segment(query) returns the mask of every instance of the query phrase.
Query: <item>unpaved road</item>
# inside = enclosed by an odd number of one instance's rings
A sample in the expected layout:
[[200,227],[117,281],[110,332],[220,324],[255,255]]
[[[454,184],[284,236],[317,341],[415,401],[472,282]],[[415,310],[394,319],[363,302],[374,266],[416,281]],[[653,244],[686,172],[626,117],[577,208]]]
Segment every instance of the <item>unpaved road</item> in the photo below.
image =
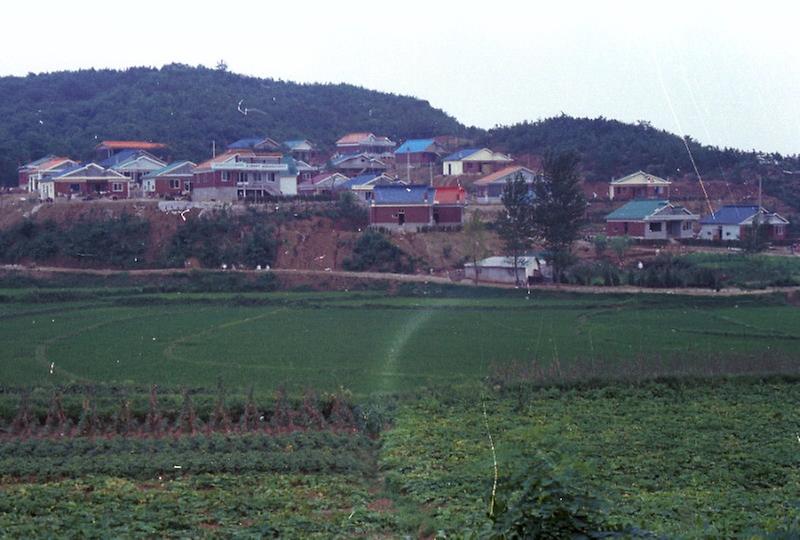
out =
[[[717,291],[709,289],[687,288],[658,289],[627,286],[611,287],[539,284],[531,287],[531,291],[566,292],[600,294],[655,294],[697,296],[739,296],[762,295],[776,293],[800,293],[800,287],[776,287],[754,290],[734,288],[727,288]],[[357,279],[383,280],[420,283],[455,284],[463,286],[476,286],[471,280],[453,281],[448,277],[438,275],[365,272],[355,272],[335,270],[287,269],[271,269],[267,271],[279,275],[328,276]],[[119,270],[113,269],[88,269],[64,267],[53,267],[10,265],[1,265],[0,270],[18,272],[29,276],[44,275],[51,273],[64,273],[106,276],[118,274],[126,274],[138,276],[154,276],[201,271],[212,271],[180,268]],[[480,282],[479,286],[512,289],[517,287],[507,284]],[[266,271],[236,269],[226,271],[247,274],[262,274]]]

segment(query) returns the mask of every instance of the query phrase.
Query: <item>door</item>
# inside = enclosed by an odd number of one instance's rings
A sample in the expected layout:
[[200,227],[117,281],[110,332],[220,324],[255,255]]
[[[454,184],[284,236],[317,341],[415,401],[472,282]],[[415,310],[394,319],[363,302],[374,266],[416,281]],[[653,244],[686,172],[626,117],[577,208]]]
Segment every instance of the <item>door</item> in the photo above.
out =
[[405,214],[404,210],[400,210],[398,213],[398,225],[404,225],[405,221]]

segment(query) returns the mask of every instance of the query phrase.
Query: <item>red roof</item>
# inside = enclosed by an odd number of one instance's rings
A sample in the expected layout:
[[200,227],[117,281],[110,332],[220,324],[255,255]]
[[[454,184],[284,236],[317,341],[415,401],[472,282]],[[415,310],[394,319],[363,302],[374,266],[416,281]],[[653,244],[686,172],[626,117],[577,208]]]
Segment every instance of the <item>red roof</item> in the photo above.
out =
[[434,202],[438,204],[455,204],[464,203],[466,199],[466,193],[463,187],[459,186],[449,186],[447,187],[436,187],[435,190]]
[[131,141],[109,140],[107,141],[103,141],[96,146],[101,147],[105,147],[114,150],[130,149],[147,150],[162,149],[167,147],[167,144],[142,141]]
[[340,138],[336,143],[337,145],[346,144],[359,144],[363,140],[368,138],[373,133],[365,132],[357,132],[348,134]]
[[524,169],[529,171],[530,173],[534,172],[522,166],[509,166],[490,174],[475,181],[473,185],[486,185],[494,182],[508,175],[513,174]]

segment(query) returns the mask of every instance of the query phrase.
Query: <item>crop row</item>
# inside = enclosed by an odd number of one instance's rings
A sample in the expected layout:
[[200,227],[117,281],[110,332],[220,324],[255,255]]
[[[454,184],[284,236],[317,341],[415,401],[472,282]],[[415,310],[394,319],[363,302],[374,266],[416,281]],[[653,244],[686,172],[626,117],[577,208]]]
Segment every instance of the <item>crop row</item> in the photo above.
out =
[[139,439],[125,438],[103,439],[33,439],[8,442],[0,445],[0,476],[48,478],[79,477],[89,474],[97,474],[141,478],[165,475],[209,473],[280,472],[359,472],[364,470],[374,443],[366,437],[359,435],[334,434],[329,432],[310,432],[273,436],[262,434],[250,434],[242,436],[198,436],[169,439]]

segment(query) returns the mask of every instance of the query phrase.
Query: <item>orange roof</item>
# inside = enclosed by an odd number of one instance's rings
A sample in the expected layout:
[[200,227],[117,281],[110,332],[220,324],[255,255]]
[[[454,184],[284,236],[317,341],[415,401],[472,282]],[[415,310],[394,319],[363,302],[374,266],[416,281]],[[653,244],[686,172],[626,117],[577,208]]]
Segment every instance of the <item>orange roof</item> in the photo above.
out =
[[521,170],[526,168],[522,166],[509,166],[490,174],[475,181],[473,185],[486,185],[494,182],[503,177],[517,172]]
[[436,187],[435,190],[434,202],[438,204],[453,204],[466,202],[466,194],[464,188],[460,186],[448,186],[446,187]]
[[103,146],[112,149],[134,149],[149,150],[166,148],[167,144],[142,141],[131,141],[110,140],[104,141],[97,145],[98,147]]
[[69,158],[65,157],[55,157],[39,165],[37,169],[44,171],[48,170],[66,161],[73,161]]
[[368,138],[372,134],[369,132],[358,132],[354,133],[350,133],[340,138],[335,144],[358,144],[364,139]]

